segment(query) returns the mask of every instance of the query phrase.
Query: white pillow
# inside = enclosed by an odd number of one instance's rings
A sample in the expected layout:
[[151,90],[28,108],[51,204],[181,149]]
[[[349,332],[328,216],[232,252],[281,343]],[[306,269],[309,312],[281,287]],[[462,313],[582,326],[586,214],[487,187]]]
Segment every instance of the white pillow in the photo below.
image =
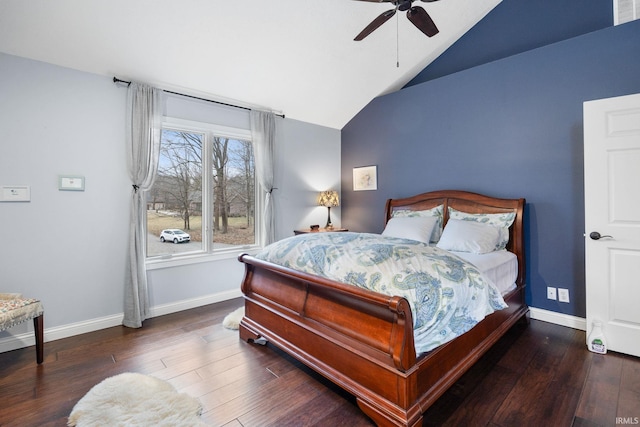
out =
[[382,235],[392,237],[402,238],[416,240],[428,244],[437,221],[437,217],[427,216],[422,217],[392,217],[387,223]]
[[469,252],[479,254],[493,252],[497,247],[500,240],[500,228],[495,226],[471,221],[449,219],[440,239],[436,247],[450,251]]
[[432,233],[430,240],[431,243],[436,243],[439,239],[442,232],[443,225],[444,211],[444,205],[439,205],[433,208],[425,210],[421,210],[399,209],[393,210],[391,216],[395,218],[396,217],[436,217],[437,221]]
[[498,227],[500,234],[500,239],[495,250],[505,249],[509,241],[509,228],[513,223],[515,219],[515,212],[500,213],[494,214],[473,214],[457,210],[453,208],[448,207],[450,220],[451,219],[471,221]]

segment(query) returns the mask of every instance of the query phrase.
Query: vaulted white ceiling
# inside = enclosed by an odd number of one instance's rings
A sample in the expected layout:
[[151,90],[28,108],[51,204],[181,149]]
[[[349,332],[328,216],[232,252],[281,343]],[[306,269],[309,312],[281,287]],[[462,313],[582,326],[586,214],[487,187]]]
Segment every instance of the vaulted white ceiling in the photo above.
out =
[[435,2],[414,1],[429,13],[441,32],[430,39],[425,36],[400,12],[362,41],[352,41],[356,34],[381,13],[393,8],[392,4],[347,0],[0,0],[0,52],[11,54],[97,74],[147,82],[169,90],[245,106],[268,108],[284,114],[290,118],[333,128],[340,129],[375,97],[401,88],[498,4],[502,0],[442,0]]

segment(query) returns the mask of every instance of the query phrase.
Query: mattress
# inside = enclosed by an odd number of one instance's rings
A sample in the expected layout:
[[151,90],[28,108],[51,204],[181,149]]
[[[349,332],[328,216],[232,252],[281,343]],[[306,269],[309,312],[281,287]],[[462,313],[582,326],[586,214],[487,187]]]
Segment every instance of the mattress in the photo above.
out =
[[484,275],[489,280],[497,287],[503,296],[517,287],[515,283],[518,273],[518,263],[516,255],[506,250],[502,250],[484,254],[477,254],[466,252],[451,252],[476,266]]

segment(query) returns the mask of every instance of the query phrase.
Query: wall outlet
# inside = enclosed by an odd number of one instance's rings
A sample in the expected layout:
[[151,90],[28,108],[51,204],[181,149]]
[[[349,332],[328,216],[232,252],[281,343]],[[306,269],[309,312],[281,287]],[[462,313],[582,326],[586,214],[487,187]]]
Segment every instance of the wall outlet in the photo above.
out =
[[547,298],[552,300],[556,300],[557,299],[556,294],[556,288],[554,287],[547,287]]
[[558,300],[561,302],[569,303],[570,302],[569,295],[569,291],[568,289],[558,288]]

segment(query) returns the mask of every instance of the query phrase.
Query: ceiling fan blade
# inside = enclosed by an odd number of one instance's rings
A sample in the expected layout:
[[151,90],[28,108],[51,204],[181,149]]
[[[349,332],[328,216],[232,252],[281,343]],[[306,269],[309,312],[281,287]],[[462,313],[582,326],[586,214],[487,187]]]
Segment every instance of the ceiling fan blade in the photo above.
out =
[[360,41],[366,37],[383,24],[396,14],[396,9],[391,9],[391,10],[384,12],[376,18],[366,27],[353,39],[356,41]]
[[431,37],[437,34],[439,31],[437,27],[427,12],[422,8],[418,6],[415,6],[410,8],[407,12],[407,18],[421,31],[428,36]]

